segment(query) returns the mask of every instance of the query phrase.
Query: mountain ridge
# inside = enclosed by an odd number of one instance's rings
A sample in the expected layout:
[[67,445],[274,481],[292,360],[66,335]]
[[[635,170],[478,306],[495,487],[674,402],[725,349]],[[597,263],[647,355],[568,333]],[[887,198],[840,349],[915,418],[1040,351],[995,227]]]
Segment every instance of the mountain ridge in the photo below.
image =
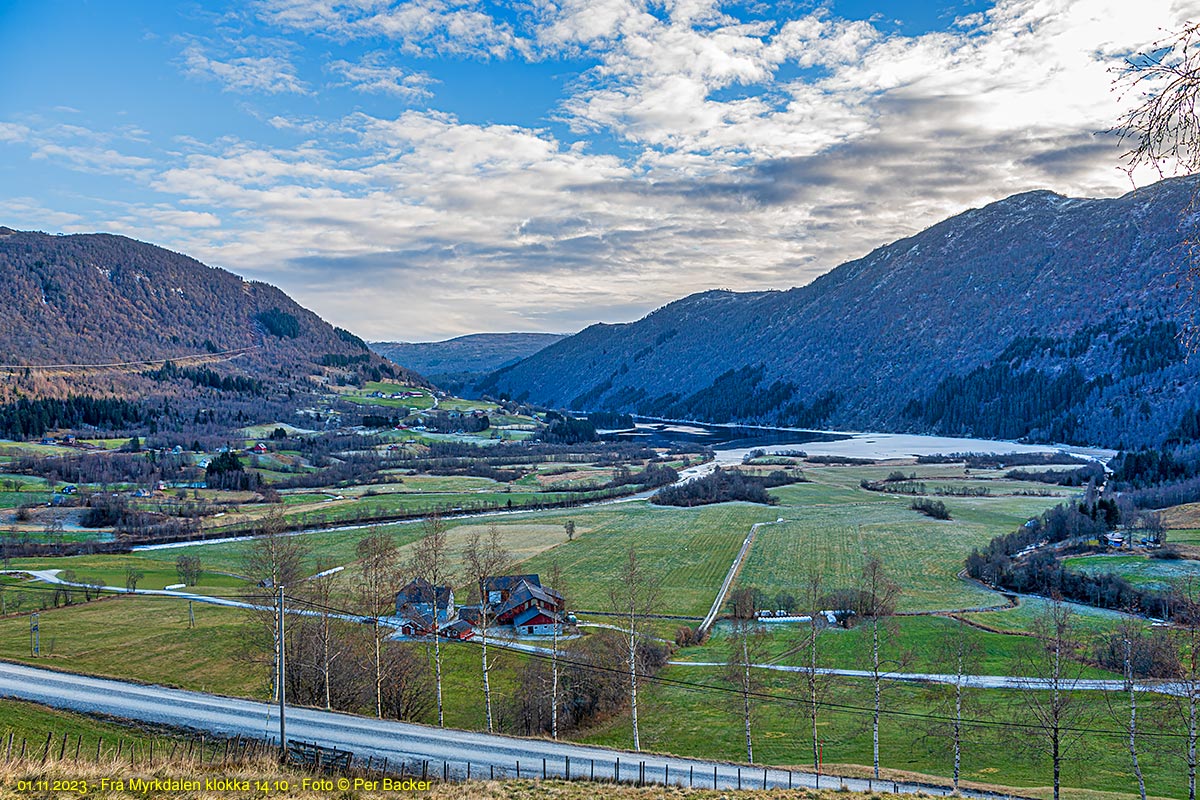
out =
[[164,248],[110,233],[54,235],[5,229],[0,234],[0,299],[7,311],[0,319],[0,364],[31,366],[0,387],[0,398],[56,396],[85,392],[114,396],[161,395],[165,384],[176,382],[169,369],[154,378],[136,371],[51,377],[31,369],[40,365],[89,365],[170,361],[239,352],[238,358],[213,364],[219,375],[250,377],[285,391],[306,391],[349,374],[365,378],[391,376],[422,383],[420,377],[371,353],[360,337],[329,324],[272,285],[251,280]]
[[[980,435],[1022,426],[953,422],[927,406],[942,380],[969,381],[979,393],[989,378],[972,371],[989,368],[1019,337],[1036,335],[1052,341],[1005,367],[1012,381],[1051,380],[1077,366],[1080,380],[1071,382],[1072,400],[1049,409],[1027,409],[1020,435],[1040,439],[1064,435],[1103,444],[1152,443],[1167,438],[1188,408],[1197,403],[1196,369],[1175,352],[1150,372],[1133,372],[1123,362],[1127,348],[1168,350],[1165,325],[1177,331],[1188,322],[1172,274],[1184,237],[1179,224],[1197,186],[1195,177],[1164,181],[1114,199],[1069,198],[1044,190],[1022,193],[952,217],[839,266],[803,287],[745,293],[711,290],[680,298],[629,324],[592,326],[486,378],[479,389],[550,405],[698,419]],[[999,395],[980,398],[979,414],[994,415],[1003,404]],[[1155,339],[1153,343],[1120,344],[1133,330]],[[1068,354],[1070,338],[1083,332],[1089,337]],[[740,395],[735,401],[718,402],[721,393]],[[1131,420],[1131,408],[1149,419]]]

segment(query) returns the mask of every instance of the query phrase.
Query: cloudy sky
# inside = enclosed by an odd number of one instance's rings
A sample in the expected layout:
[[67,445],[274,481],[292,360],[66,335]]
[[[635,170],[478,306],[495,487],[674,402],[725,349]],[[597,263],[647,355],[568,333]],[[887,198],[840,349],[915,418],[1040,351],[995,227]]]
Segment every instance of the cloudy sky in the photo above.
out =
[[372,339],[427,340],[480,331],[573,331],[595,321],[628,321],[685,294],[709,288],[788,288],[955,213],[1025,190],[1045,187],[1069,195],[1114,196],[1130,189],[1111,128],[1130,99],[1112,90],[1112,68],[1200,14],[1200,0],[976,0],[717,2],[702,0],[243,0],[232,2],[0,0],[0,226],[66,232],[112,231],[160,244],[279,287],[326,318]]

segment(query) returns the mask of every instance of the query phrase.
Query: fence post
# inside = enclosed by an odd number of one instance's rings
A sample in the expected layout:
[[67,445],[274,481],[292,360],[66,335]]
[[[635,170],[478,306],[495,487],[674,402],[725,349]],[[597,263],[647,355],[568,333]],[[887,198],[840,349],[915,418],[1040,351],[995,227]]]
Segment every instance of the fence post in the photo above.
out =
[[471,764],[469,760],[465,763],[467,763],[466,776],[467,781],[471,781]]
[[768,773],[768,769],[764,766],[763,777],[763,788],[765,791],[767,787]]
[[569,756],[564,756],[565,762],[565,778],[568,782],[570,779],[570,760]]
[[97,745],[96,758],[97,763],[99,762],[101,755],[101,750],[103,741],[103,737],[99,737]]
[[542,758],[543,766],[543,780],[545,780],[547,776],[547,767],[546,758],[544,757]]
[[82,734],[77,735],[77,746],[76,746],[74,759],[75,763],[78,763],[81,746],[82,738]]
[[694,787],[694,765],[689,766],[689,787]]
[[62,761],[65,755],[65,749],[67,742],[68,734],[64,732],[60,746],[60,752],[58,758],[59,761]]
[[614,782],[620,783],[620,760],[617,756],[614,766]]
[[448,762],[444,759],[443,780],[444,782],[448,781],[449,776],[448,769]]
[[742,771],[739,766],[737,769],[737,787],[739,791],[742,787]]
[[11,760],[12,745],[13,741],[14,734],[11,730],[8,736],[6,753],[5,760],[7,762]]
[[593,757],[591,760],[590,776],[590,780],[594,782],[595,778],[595,761]]
[[717,789],[718,775],[718,769],[715,764],[713,768],[714,782],[714,790]]
[[516,768],[517,778],[520,779],[520,763],[518,759],[516,762]]

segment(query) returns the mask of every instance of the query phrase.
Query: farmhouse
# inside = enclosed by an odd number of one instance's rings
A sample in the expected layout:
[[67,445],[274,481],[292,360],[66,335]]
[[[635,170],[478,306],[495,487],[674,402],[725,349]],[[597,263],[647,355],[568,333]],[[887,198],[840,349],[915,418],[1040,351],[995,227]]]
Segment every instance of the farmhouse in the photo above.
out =
[[534,635],[549,635],[562,630],[565,605],[563,596],[551,588],[542,586],[538,575],[520,575],[516,576],[498,576],[487,579],[485,583],[488,599],[488,613],[501,625],[511,625],[517,634]]
[[418,578],[411,581],[397,592],[395,603],[396,615],[404,620],[421,615],[432,618],[436,616],[437,624],[443,625],[453,617],[455,607],[453,591],[449,586],[434,587],[428,581]]

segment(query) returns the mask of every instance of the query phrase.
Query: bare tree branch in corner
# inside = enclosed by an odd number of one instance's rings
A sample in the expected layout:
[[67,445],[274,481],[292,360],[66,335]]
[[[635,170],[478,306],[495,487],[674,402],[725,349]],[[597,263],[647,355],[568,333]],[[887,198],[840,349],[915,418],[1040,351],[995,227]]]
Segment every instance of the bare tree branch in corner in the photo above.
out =
[[[1118,70],[1114,85],[1122,95],[1133,94],[1140,101],[1124,114],[1117,128],[1122,144],[1129,147],[1123,157],[1132,183],[1134,171],[1149,167],[1162,179],[1171,175],[1200,173],[1200,117],[1197,113],[1197,99],[1200,94],[1200,23],[1190,21],[1181,30],[1154,44],[1149,51],[1132,55]],[[1197,281],[1200,277],[1200,243],[1191,232],[1186,232],[1184,241],[1186,265],[1186,280],[1191,310],[1191,323],[1183,336],[1189,352],[1195,352],[1200,343],[1200,327],[1196,325]],[[1186,222],[1197,209],[1197,196],[1194,188],[1190,201],[1182,211],[1182,219]]]

